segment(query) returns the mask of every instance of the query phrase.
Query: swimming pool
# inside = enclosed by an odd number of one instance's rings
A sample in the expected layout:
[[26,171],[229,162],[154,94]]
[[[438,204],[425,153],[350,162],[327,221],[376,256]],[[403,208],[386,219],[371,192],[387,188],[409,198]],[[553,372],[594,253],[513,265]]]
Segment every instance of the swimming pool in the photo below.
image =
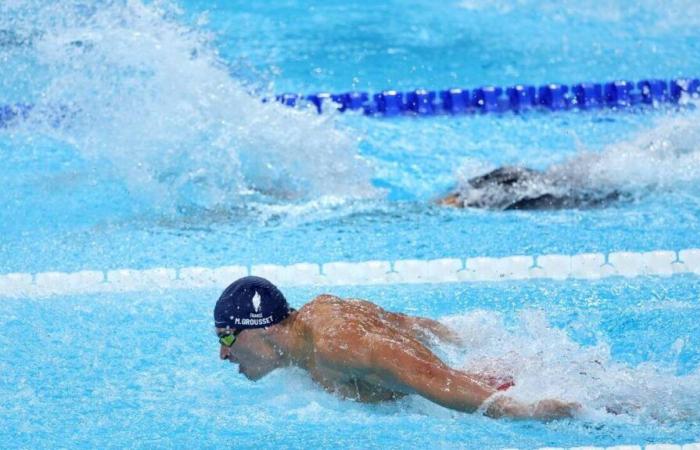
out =
[[[179,3],[67,2],[54,6],[24,0],[0,5],[0,103],[32,102],[44,113],[0,131],[0,171],[5,182],[0,197],[0,273],[43,274],[51,272],[169,269],[242,265],[380,261],[677,250],[700,248],[699,117],[695,109],[451,117],[378,119],[355,116],[319,116],[260,102],[255,93],[431,88],[698,75],[698,5],[684,1],[601,5],[597,2],[483,2],[470,0],[443,5],[426,2],[325,2],[320,6],[291,2],[183,2]],[[6,282],[0,304],[0,436],[5,447],[99,447],[333,447],[368,448],[428,445],[440,448],[496,448],[698,442],[700,432],[698,275],[681,274],[668,277],[653,276],[370,285],[290,286],[284,290],[294,307],[323,291],[368,298],[387,308],[439,318],[454,326],[470,342],[469,350],[437,349],[453,365],[470,368],[488,365],[515,372],[519,397],[558,396],[582,402],[585,410],[577,420],[546,423],[500,421],[452,412],[412,396],[395,404],[364,405],[328,396],[299,371],[279,371],[253,384],[219,361],[210,313],[220,290],[215,287],[76,292],[59,283],[53,296],[9,295]],[[532,212],[445,209],[432,203],[458,180],[504,164],[521,164],[541,169],[588,152],[602,155],[595,181],[634,193],[633,199],[604,209]],[[56,126],[51,117],[54,105],[69,105],[73,114]],[[623,405],[627,413],[615,416],[604,411],[607,405]],[[571,164],[574,173],[590,170],[583,162]]]

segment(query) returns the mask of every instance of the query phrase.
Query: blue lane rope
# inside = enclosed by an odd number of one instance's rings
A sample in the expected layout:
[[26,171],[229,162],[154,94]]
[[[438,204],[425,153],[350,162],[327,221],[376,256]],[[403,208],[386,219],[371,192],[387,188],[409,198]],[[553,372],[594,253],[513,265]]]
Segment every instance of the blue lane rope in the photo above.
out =
[[32,105],[26,104],[14,104],[10,105],[0,105],[0,128],[5,128],[9,126],[17,119],[26,119],[32,109]]
[[681,78],[668,81],[656,79],[643,80],[636,83],[624,80],[602,83],[583,83],[567,85],[553,83],[540,86],[518,85],[507,87],[486,86],[471,90],[456,88],[439,91],[420,89],[407,92],[388,90],[373,94],[366,92],[351,92],[336,94],[323,92],[309,95],[286,93],[275,97],[276,101],[291,107],[315,106],[318,113],[336,110],[343,112],[356,111],[373,116],[395,116],[405,114],[427,116],[439,114],[453,114],[520,112],[538,108],[555,111],[573,109],[583,110],[604,108],[619,109],[641,105],[655,106],[666,103],[678,104],[684,96],[700,98],[700,78]]
[[[700,78],[680,78],[671,80],[649,79],[636,82],[623,80],[603,83],[583,83],[567,85],[553,83],[540,86],[528,85],[517,85],[510,87],[487,86],[474,89],[453,88],[439,91],[420,89],[407,92],[388,90],[373,94],[366,92],[349,92],[337,94],[324,92],[307,95],[287,93],[263,101],[276,101],[290,107],[314,107],[319,114],[334,110],[342,112],[355,111],[371,116],[417,115],[421,116],[487,113],[521,112],[534,109],[541,109],[555,111],[575,109],[586,110],[606,108],[621,109],[637,106],[658,106],[662,104],[679,104],[684,97],[700,98]],[[33,105],[20,103],[0,106],[0,128],[8,127],[18,120],[27,118],[33,109]],[[68,108],[60,107],[51,113],[51,121],[56,127],[69,113]]]

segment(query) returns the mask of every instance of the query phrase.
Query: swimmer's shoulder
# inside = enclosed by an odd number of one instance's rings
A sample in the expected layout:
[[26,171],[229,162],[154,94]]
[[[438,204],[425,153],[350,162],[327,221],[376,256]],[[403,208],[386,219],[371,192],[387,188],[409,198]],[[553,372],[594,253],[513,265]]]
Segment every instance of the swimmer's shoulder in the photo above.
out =
[[329,311],[335,308],[344,301],[340,298],[329,294],[321,294],[316,297],[301,307],[298,311],[298,317],[306,321],[312,321],[320,315],[327,315]]
[[314,340],[319,340],[324,341],[333,330],[338,328],[339,323],[343,321],[342,307],[343,299],[329,294],[323,294],[316,297],[304,305],[297,312],[297,323],[303,324],[308,335],[312,336]]
[[320,294],[314,298],[309,302],[303,306],[300,310],[308,309],[311,310],[339,304],[343,302],[342,298],[329,294]]
[[334,303],[339,303],[343,301],[343,299],[334,295],[330,294],[321,294],[317,296],[309,303],[325,304]]
[[369,301],[363,299],[353,298],[342,298],[329,294],[321,294],[305,305],[305,307],[309,307],[310,310],[317,310],[326,312],[330,311],[334,311],[338,313],[343,312],[348,314],[361,312],[362,313],[370,313],[381,309],[376,305]]

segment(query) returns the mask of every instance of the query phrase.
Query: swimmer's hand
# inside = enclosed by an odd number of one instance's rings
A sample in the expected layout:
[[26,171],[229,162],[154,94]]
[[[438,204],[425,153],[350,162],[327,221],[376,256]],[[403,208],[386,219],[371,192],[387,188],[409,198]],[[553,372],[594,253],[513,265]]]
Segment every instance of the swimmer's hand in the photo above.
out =
[[573,402],[564,402],[559,400],[549,399],[540,401],[531,405],[527,405],[505,396],[502,396],[495,399],[488,407],[484,414],[493,418],[500,418],[504,417],[520,419],[524,419],[553,420],[573,417],[574,413],[581,408],[580,404]]
[[532,417],[537,419],[546,420],[551,420],[563,418],[571,418],[574,414],[581,409],[581,404],[574,402],[564,402],[559,400],[548,399],[535,403]]

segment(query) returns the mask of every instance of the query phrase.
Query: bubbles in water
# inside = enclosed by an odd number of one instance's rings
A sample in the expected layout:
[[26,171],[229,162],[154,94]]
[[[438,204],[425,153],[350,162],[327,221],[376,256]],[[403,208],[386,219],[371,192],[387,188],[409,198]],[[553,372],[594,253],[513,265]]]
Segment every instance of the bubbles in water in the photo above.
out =
[[[179,24],[181,14],[171,2],[145,4],[137,0],[104,3],[89,7],[79,1],[48,5],[41,2],[19,1],[4,6],[0,27],[31,38],[30,47],[0,49],[8,61],[17,65],[16,77],[31,75],[32,82],[21,95],[34,100],[36,107],[24,129],[29,133],[43,132],[72,145],[83,157],[93,161],[98,173],[115,174],[138,196],[160,209],[198,207],[206,209],[235,206],[251,196],[259,201],[307,201],[331,194],[341,198],[373,196],[375,192],[370,183],[371,168],[358,154],[357,141],[350,133],[339,129],[331,118],[283,107],[273,102],[265,104],[249,93],[249,89],[230,75],[229,69],[218,57],[208,33]],[[58,104],[63,108],[60,128],[52,127]],[[11,85],[11,76],[2,85]]]

